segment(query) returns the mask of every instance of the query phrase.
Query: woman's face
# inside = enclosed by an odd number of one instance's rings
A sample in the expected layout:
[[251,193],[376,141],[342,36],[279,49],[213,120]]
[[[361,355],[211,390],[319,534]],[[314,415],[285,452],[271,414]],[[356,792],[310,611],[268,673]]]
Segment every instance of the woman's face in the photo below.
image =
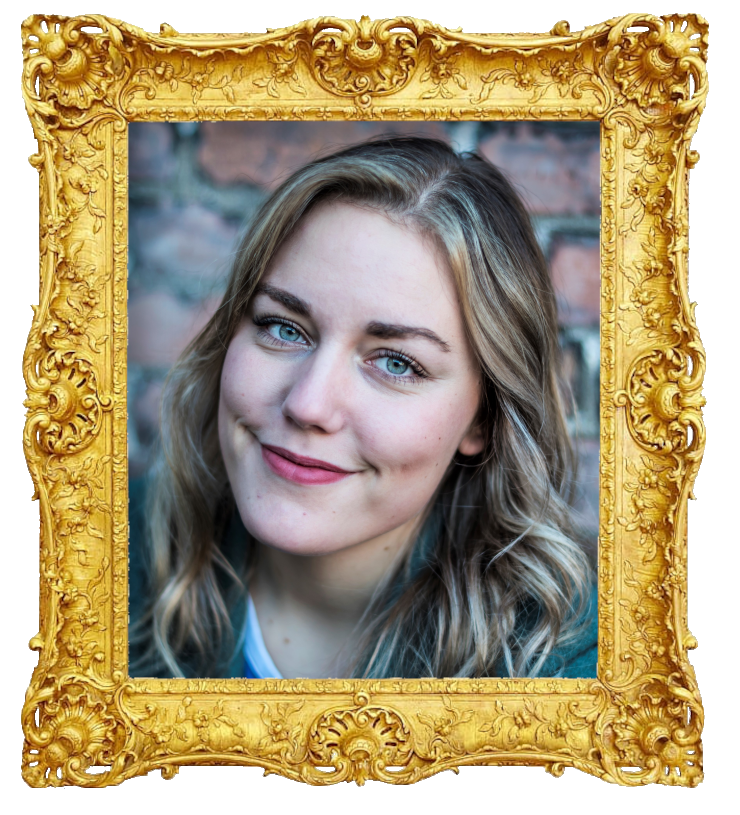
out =
[[218,421],[221,449],[239,512],[247,529],[262,543],[293,554],[313,555],[337,552],[414,524],[430,500],[456,450],[468,456],[481,451],[484,439],[473,425],[480,399],[480,377],[466,336],[452,276],[430,240],[378,212],[344,203],[321,204],[306,216],[293,236],[281,247],[228,348],[222,374]]

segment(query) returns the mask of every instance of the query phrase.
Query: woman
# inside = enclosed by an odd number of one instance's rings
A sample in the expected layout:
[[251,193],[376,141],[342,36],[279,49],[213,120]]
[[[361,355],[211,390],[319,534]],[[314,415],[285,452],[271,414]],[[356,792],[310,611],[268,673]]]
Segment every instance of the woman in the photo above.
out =
[[132,490],[132,550],[143,538],[149,558],[132,556],[132,673],[168,676],[370,677],[595,675],[595,617],[591,569],[572,522],[573,460],[556,373],[558,352],[555,302],[549,274],[518,196],[495,168],[477,155],[458,155],[442,142],[419,138],[388,138],[360,144],[310,164],[292,175],[264,204],[239,247],[222,305],[169,375],[163,403],[161,460],[148,490],[146,524],[139,509],[144,501]]

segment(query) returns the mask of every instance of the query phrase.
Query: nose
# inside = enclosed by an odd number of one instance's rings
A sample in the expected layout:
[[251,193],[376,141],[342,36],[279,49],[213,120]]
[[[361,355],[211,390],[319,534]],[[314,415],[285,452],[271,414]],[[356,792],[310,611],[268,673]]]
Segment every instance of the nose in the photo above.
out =
[[336,433],[343,427],[345,419],[345,402],[343,397],[346,393],[350,371],[347,366],[343,366],[338,349],[333,350],[326,346],[322,346],[297,364],[282,406],[282,412],[285,417],[302,429],[314,429],[327,433]]

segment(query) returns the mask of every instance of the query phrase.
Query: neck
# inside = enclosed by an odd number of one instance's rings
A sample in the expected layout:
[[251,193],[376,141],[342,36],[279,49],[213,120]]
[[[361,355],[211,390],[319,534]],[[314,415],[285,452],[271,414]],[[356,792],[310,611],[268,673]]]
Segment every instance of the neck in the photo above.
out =
[[284,677],[346,677],[351,669],[350,660],[362,633],[359,624],[380,585],[392,572],[418,531],[420,518],[414,518],[402,526],[375,538],[333,553],[307,556],[297,555],[259,544],[256,568],[250,588],[267,649]]

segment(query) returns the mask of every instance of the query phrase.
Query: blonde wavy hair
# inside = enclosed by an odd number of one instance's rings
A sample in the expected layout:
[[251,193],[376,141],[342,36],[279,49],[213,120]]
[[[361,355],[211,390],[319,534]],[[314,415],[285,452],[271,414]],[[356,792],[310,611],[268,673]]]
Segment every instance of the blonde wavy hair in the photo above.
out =
[[374,677],[420,677],[537,676],[551,652],[578,637],[592,578],[592,566],[577,533],[572,507],[575,467],[558,374],[557,314],[551,279],[525,210],[513,187],[495,167],[476,154],[457,154],[442,141],[412,137],[392,137],[368,141],[314,161],[293,174],[264,203],[241,240],[222,303],[203,331],[188,347],[167,378],[163,400],[160,455],[149,490],[146,535],[151,577],[151,603],[132,631],[132,648],[138,649],[140,669],[155,675],[222,676],[241,639],[232,625],[235,606],[243,609],[256,545],[247,532],[240,559],[223,552],[222,541],[235,508],[218,441],[217,412],[221,371],[227,348],[254,293],[276,253],[309,210],[319,202],[337,200],[371,207],[432,237],[445,257],[457,288],[468,339],[479,364],[484,387],[478,420],[485,433],[486,449],[476,457],[454,456],[429,507],[421,534],[377,591],[365,615],[352,675]]

